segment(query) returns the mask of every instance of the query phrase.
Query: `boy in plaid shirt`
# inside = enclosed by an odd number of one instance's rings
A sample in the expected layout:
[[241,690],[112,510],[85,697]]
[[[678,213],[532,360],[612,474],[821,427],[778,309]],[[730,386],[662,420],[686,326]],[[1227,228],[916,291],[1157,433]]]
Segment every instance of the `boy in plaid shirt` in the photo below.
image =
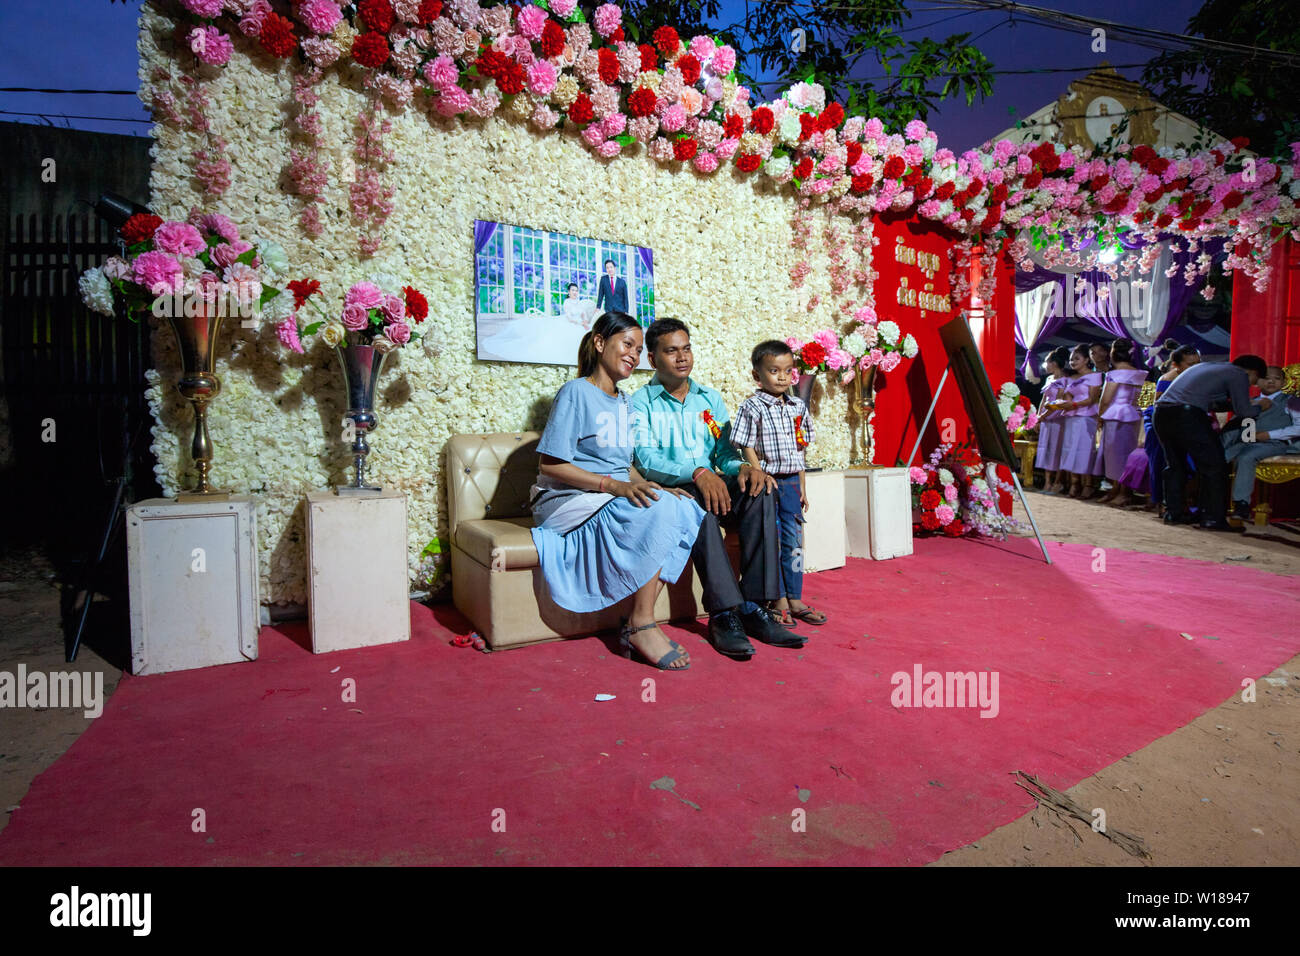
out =
[[803,511],[807,509],[804,476],[805,464],[804,451],[814,438],[812,421],[805,403],[791,392],[794,356],[790,346],[776,340],[767,340],[755,347],[751,357],[754,378],[759,387],[739,408],[732,424],[731,439],[751,466],[761,469],[774,477],[777,483],[777,507],[784,597],[773,606],[785,626],[795,627],[795,619],[821,626],[827,619],[825,614],[802,603],[802,535]]

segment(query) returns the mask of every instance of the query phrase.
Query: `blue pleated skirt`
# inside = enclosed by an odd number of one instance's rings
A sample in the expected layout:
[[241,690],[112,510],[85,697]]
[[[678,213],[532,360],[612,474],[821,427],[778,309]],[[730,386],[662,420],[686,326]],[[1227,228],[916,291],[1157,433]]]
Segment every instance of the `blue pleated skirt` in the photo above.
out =
[[663,581],[675,583],[689,560],[705,513],[696,502],[660,490],[658,500],[643,508],[622,497],[614,498],[580,526],[562,535],[544,525],[532,528],[532,536],[539,555],[541,568],[554,602],[567,610],[580,613],[597,611],[616,604],[645,585],[657,572]]

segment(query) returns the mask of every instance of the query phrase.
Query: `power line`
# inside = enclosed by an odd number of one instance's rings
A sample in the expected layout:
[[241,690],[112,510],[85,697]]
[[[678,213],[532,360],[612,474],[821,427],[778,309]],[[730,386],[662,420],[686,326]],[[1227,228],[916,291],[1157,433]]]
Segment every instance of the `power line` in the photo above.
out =
[[35,116],[45,118],[52,118],[94,120],[108,122],[118,122],[152,124],[154,120],[142,119],[85,115],[32,112],[0,110],[0,114],[7,115]]

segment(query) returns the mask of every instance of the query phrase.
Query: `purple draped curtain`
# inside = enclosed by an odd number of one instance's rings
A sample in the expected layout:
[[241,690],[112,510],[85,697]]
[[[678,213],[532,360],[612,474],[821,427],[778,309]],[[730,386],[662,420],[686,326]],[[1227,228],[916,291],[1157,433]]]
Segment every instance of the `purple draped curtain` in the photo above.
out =
[[653,277],[653,273],[652,250],[642,247],[637,247],[637,252],[642,266],[647,274]]
[[498,223],[485,221],[476,220],[474,226],[474,247],[475,255],[479,254],[490,239],[498,227]]

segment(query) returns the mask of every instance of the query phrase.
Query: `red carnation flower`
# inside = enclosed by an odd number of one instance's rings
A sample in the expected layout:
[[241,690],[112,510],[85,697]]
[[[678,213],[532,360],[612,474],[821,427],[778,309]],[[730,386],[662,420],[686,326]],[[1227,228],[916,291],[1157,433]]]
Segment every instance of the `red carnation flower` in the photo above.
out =
[[1196,219],[1189,219],[1179,223],[1178,229],[1189,232],[1196,230],[1200,224],[1200,220]]
[[407,286],[402,289],[405,297],[407,314],[419,324],[426,319],[428,312],[428,303],[426,297],[413,287]]
[[935,490],[927,490],[922,492],[920,499],[921,506],[927,510],[932,510],[938,507],[942,503],[942,499],[939,493]]
[[680,39],[676,30],[669,26],[662,26],[654,31],[653,36],[654,46],[667,58],[676,53],[680,45]]
[[619,43],[624,42],[626,38],[622,25],[620,24],[611,34],[608,41]]
[[657,98],[653,91],[644,87],[639,87],[630,94],[627,99],[627,107],[629,114],[635,117],[641,117],[648,116],[654,113],[657,103]]
[[641,69],[643,72],[657,69],[658,61],[658,56],[657,52],[653,46],[648,44],[640,44],[638,48],[641,56]]
[[807,178],[813,172],[813,162],[811,158],[805,157],[794,167],[794,178],[802,180]]
[[774,129],[774,117],[771,110],[766,107],[762,106],[755,109],[751,114],[750,123],[751,129],[760,135],[765,135]]
[[979,228],[983,232],[991,232],[1000,222],[1002,214],[1002,207],[995,205],[988,208],[987,213]]
[[810,341],[803,346],[800,350],[800,355],[804,364],[811,369],[819,367],[827,360],[828,353],[825,347],[814,341]]
[[1191,216],[1198,218],[1204,216],[1213,204],[1212,200],[1206,199],[1194,204],[1191,209]]
[[1222,205],[1225,210],[1236,208],[1241,205],[1244,200],[1243,194],[1236,190],[1232,190],[1222,199]]
[[851,169],[860,160],[863,149],[861,143],[849,142],[846,148],[846,166]]
[[1166,228],[1173,220],[1173,215],[1167,212],[1159,215],[1155,222],[1156,228]]
[[164,220],[159,216],[149,213],[137,213],[129,217],[119,230],[121,235],[128,245],[132,245],[149,240]]
[[697,57],[690,53],[685,53],[674,63],[682,73],[683,80],[686,85],[693,85],[700,79],[701,65]]
[[1234,246],[1234,254],[1239,257],[1244,257],[1250,254],[1251,248],[1250,243],[1246,240],[1241,240]]
[[1167,187],[1169,191],[1177,191],[1186,189],[1189,183],[1189,179],[1186,177],[1181,177],[1170,183]]
[[696,140],[690,137],[683,137],[674,141],[674,155],[676,159],[684,161],[692,159],[696,155],[698,147]]
[[999,204],[1005,201],[1008,195],[1008,189],[1004,183],[1000,183],[992,189],[990,196],[990,200],[992,204]]
[[1139,145],[1131,151],[1129,158],[1133,161],[1145,166],[1156,156],[1154,149],[1147,145]]
[[967,188],[968,197],[972,197],[982,192],[985,187],[985,181],[979,178],[976,178],[971,182]]
[[1250,143],[1250,138],[1243,136],[1238,136],[1231,139],[1230,142],[1239,149],[1246,149]]
[[741,154],[737,156],[736,163],[737,168],[744,173],[752,172],[758,169],[761,163],[761,157],[756,154]]
[[911,167],[903,178],[902,182],[905,189],[914,189],[919,183],[923,177],[921,169],[917,167]]
[[474,64],[479,74],[492,79],[497,79],[508,67],[512,61],[505,54],[489,49],[475,60]]
[[860,175],[856,175],[851,178],[850,190],[854,193],[861,194],[868,192],[874,184],[874,177],[870,174],[864,174]]
[[1159,200],[1164,195],[1164,191],[1162,187],[1157,188],[1144,194],[1143,198],[1146,203],[1153,204]]
[[808,113],[799,113],[799,121],[801,126],[801,130],[799,138],[802,141],[811,138],[812,134],[817,131],[817,126],[816,119]]
[[728,114],[724,121],[724,138],[738,139],[744,133],[744,120],[739,116],[735,114]]
[[294,280],[287,283],[287,287],[292,293],[294,297],[294,310],[296,311],[302,307],[310,296],[319,291],[321,287],[319,281],[311,279]]
[[417,18],[421,24],[430,24],[440,16],[442,11],[442,0],[421,0],[420,6],[418,11]]
[[273,12],[265,16],[259,37],[261,45],[268,53],[281,58],[291,55],[297,47],[297,41],[294,35],[292,22],[280,15]]
[[940,525],[936,515],[933,512],[927,511],[923,513],[921,523],[924,530],[931,531],[939,530]]
[[974,218],[975,213],[973,209],[966,208],[961,210],[960,215],[964,221],[969,222]]
[[598,50],[598,71],[600,79],[608,86],[617,83],[620,67],[616,52],[608,47],[603,47]]
[[1096,192],[1100,190],[1109,183],[1110,179],[1109,174],[1103,173],[1092,178],[1088,183],[1088,187],[1091,191]]
[[928,472],[924,488],[938,489],[939,485],[938,475],[934,472]]
[[1043,178],[1043,172],[1036,168],[1025,178],[1023,185],[1025,189],[1034,189],[1040,184]]
[[387,38],[384,34],[372,31],[358,36],[354,41],[351,53],[353,59],[362,66],[377,68],[383,66],[389,58],[390,52]]
[[359,17],[368,29],[385,33],[391,29],[395,20],[394,12],[389,0],[362,0],[358,5]]
[[953,196],[955,189],[955,184],[949,181],[942,184],[935,192],[934,199],[941,201],[946,200]]
[[934,186],[932,178],[922,176],[916,184],[913,191],[918,199],[924,199],[928,197],[933,190]]
[[1150,162],[1148,168],[1151,173],[1158,176],[1162,176],[1166,172],[1170,165],[1170,161],[1162,157],[1158,157]]
[[516,95],[522,91],[525,78],[524,69],[511,59],[496,77],[496,81],[498,88],[502,94],[511,96]]
[[943,532],[946,536],[955,537],[962,535],[966,530],[963,523],[960,519],[954,518],[954,520],[947,525],[943,527]]
[[818,117],[817,121],[819,128],[823,131],[838,127],[843,121],[845,117],[845,112],[843,107],[838,103],[832,101],[822,112]]
[[543,27],[540,42],[542,56],[549,59],[563,54],[566,38],[563,28],[553,20],[547,19]]
[[1129,198],[1129,192],[1123,192],[1116,195],[1110,202],[1103,205],[1103,212],[1114,214],[1121,212],[1127,205]]
[[587,93],[581,92],[568,109],[568,118],[576,123],[583,124],[588,123],[595,117],[591,101]]
[[906,170],[906,163],[900,156],[892,156],[886,161],[883,172],[883,177],[890,179],[896,179],[903,175]]

